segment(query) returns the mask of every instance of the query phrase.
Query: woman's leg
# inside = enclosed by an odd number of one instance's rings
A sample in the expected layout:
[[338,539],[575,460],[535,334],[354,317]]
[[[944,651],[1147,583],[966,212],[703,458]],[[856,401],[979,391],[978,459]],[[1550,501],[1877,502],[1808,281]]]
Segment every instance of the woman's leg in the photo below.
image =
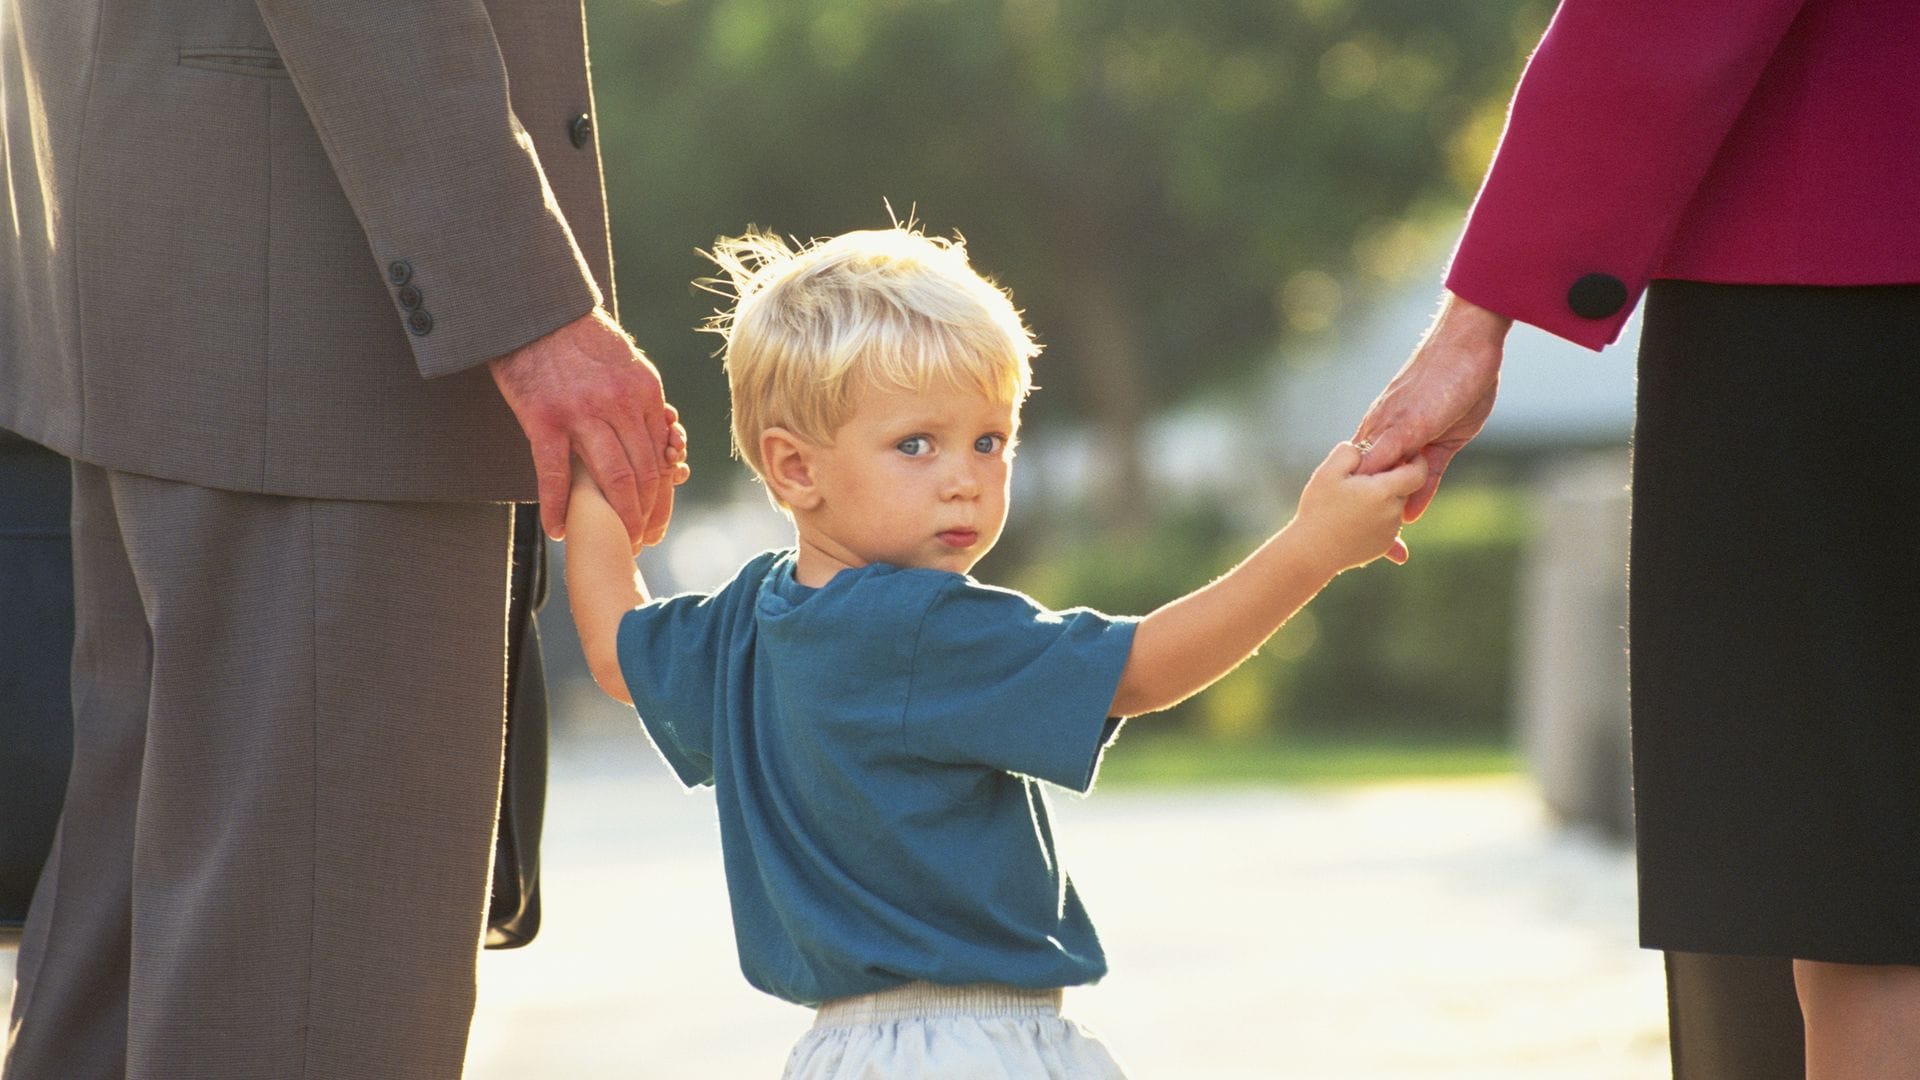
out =
[[1899,965],[1861,965],[1794,960],[1795,978],[1804,1017],[1808,1080],[1920,1080],[1920,967]]
[[1756,957],[1671,951],[1666,954],[1670,1051],[1673,1080],[1805,1080],[1802,1036],[1804,1024],[1796,995],[1792,960],[1785,957]]

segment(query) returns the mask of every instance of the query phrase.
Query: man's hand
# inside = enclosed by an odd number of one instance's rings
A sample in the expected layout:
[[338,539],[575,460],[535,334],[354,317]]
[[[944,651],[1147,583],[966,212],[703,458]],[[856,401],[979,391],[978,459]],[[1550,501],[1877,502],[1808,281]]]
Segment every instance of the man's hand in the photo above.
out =
[[665,404],[659,373],[624,332],[606,313],[598,309],[488,364],[496,383],[526,434],[532,449],[545,532],[557,540],[564,535],[572,456],[578,456],[623,523],[634,550],[662,539],[672,512],[674,483],[685,478],[685,437],[670,406]]
[[[1480,432],[1493,408],[1505,337],[1513,321],[1449,293],[1435,323],[1409,360],[1368,409],[1353,438],[1366,452],[1357,472],[1368,475],[1388,470],[1417,455],[1425,457],[1428,468],[1425,483],[1405,502],[1404,521],[1415,521],[1431,502],[1451,458]],[[1404,562],[1408,551],[1397,537],[1386,554],[1394,562]]]

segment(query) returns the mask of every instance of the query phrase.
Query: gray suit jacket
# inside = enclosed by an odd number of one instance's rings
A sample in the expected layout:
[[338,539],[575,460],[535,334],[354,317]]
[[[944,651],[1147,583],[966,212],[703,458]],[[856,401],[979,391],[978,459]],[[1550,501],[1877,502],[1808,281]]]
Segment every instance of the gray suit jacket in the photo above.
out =
[[610,259],[579,0],[0,0],[0,77],[6,113],[0,160],[8,190],[0,221],[0,424],[93,465],[225,489],[322,498],[501,500],[534,497],[527,445],[482,363],[587,313],[610,287]]

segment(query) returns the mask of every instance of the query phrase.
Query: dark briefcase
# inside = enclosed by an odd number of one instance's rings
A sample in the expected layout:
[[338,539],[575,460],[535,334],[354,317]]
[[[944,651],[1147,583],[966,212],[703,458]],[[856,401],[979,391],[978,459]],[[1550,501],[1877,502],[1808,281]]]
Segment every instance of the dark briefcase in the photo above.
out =
[[548,702],[537,615],[548,594],[547,542],[541,530],[537,503],[515,506],[511,596],[508,615],[508,707],[501,795],[485,946],[490,949],[516,948],[531,942],[540,925],[539,854],[547,781],[549,725]]
[[69,529],[70,473],[66,458],[5,432],[0,432],[0,946],[16,942],[57,823],[71,755],[69,668],[73,630],[72,575]]

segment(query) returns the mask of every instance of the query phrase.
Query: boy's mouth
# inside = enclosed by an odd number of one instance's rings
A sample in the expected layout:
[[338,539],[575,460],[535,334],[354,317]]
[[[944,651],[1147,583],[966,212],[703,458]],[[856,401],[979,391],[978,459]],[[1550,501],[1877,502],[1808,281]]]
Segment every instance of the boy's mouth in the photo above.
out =
[[938,533],[938,539],[944,544],[955,549],[963,549],[972,547],[977,541],[978,533],[971,529],[951,529]]

